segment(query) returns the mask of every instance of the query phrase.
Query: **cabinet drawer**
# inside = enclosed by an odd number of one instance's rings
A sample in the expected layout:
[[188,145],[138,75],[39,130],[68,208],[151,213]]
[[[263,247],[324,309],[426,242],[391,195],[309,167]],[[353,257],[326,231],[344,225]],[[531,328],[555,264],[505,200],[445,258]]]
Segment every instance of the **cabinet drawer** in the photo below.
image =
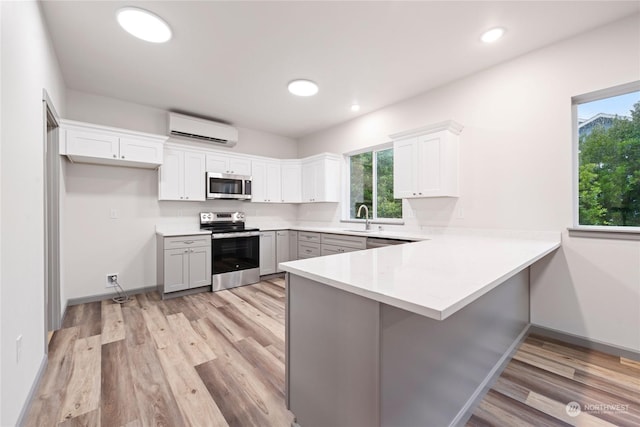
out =
[[207,234],[208,235],[189,235],[172,237],[168,237],[164,238],[164,250],[167,250],[179,248],[187,248],[207,246],[211,246],[211,235]]
[[313,257],[320,256],[320,243],[314,243],[299,241],[298,246],[298,258],[300,259],[309,258]]
[[320,243],[321,239],[321,235],[320,233],[299,231],[298,234],[298,238],[299,242],[309,242]]
[[325,244],[323,243],[321,246],[321,254],[322,256],[335,254],[345,253],[360,250],[356,248],[341,246]]
[[366,249],[366,237],[344,235],[332,234],[321,234],[321,243],[329,245],[354,248],[355,249]]

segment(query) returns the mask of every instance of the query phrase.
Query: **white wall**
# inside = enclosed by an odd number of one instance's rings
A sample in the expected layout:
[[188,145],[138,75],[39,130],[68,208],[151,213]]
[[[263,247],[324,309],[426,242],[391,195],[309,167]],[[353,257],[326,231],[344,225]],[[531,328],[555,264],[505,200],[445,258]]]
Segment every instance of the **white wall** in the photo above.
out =
[[[66,118],[76,120],[165,135],[168,129],[168,111],[156,108],[132,103],[116,99],[74,90],[67,90],[68,114]],[[250,129],[238,127],[239,141],[236,146],[230,148],[215,146],[214,148],[224,150],[230,153],[241,153],[280,158],[297,158],[297,143],[293,139]]]
[[[198,229],[198,213],[202,211],[243,210],[254,226],[296,222],[297,210],[295,205],[276,205],[231,201],[182,202],[158,201],[157,171],[130,168],[76,164],[65,161],[62,193],[65,213],[62,226],[63,262],[63,290],[65,298],[70,299],[111,293],[105,286],[106,274],[119,272],[119,282],[127,289],[156,286],[156,250],[155,225],[168,227],[185,224]],[[67,91],[67,113],[65,118],[161,134],[166,134],[166,112],[158,109],[76,91]],[[248,129],[240,128],[239,143],[230,152],[248,153],[279,158],[295,158],[297,154],[297,142],[291,139]],[[111,208],[119,211],[119,219],[110,219]]]
[[[1,106],[2,122],[0,156],[0,215],[2,232],[0,236],[0,285],[2,357],[0,370],[2,374],[0,405],[2,409],[0,426],[15,425],[44,356],[44,209],[43,196],[44,188],[43,87],[47,90],[57,110],[63,115],[65,95],[64,85],[55,55],[51,46],[38,4],[31,2],[1,2],[1,31],[2,81]],[[19,334],[23,336],[21,361],[16,363],[16,338]]]
[[[461,227],[563,231],[563,248],[532,270],[532,323],[640,352],[640,242],[574,238],[567,236],[566,227],[572,226],[572,187],[571,97],[635,80],[640,79],[640,15],[629,18],[534,52],[445,86],[302,139],[298,149],[301,157],[324,151],[341,153],[388,141],[389,134],[453,118],[465,126],[461,136],[461,197],[457,199],[422,199],[404,203],[408,226],[456,226]],[[301,220],[334,222],[339,216],[338,208],[328,205],[320,209],[303,205],[298,211]],[[463,208],[464,218],[456,218],[459,207]]]

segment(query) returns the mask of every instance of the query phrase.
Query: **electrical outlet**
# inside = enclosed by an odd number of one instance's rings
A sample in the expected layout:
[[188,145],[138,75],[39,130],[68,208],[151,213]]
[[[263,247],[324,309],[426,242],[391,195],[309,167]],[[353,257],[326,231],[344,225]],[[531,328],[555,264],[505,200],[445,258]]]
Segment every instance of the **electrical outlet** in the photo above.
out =
[[19,363],[21,358],[22,352],[22,335],[19,335],[16,339],[16,363]]
[[107,274],[106,277],[106,286],[107,288],[116,287],[116,283],[118,279],[118,273],[113,273],[111,274]]
[[113,219],[118,219],[119,217],[119,210],[115,208],[111,208],[110,211],[110,218]]

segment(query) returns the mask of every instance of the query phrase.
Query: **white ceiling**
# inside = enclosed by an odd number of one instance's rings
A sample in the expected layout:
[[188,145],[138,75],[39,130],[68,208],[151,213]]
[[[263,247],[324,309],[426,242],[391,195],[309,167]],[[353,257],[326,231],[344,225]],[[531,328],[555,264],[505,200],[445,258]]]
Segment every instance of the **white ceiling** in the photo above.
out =
[[[640,5],[638,1],[498,2],[325,2],[99,1],[44,1],[43,9],[68,88],[116,98],[163,109],[181,111],[291,137],[299,137],[353,118],[350,106],[356,100],[361,106],[360,115],[380,108],[541,47],[638,12]],[[145,8],[163,17],[172,27],[174,37],[168,44],[152,44],[134,38],[123,31],[115,21],[115,11],[125,5]],[[287,83],[294,78],[312,79],[321,86],[318,95],[308,98],[294,97],[287,92]],[[484,30],[500,25],[508,28],[505,37],[494,45],[483,45],[478,38]]]

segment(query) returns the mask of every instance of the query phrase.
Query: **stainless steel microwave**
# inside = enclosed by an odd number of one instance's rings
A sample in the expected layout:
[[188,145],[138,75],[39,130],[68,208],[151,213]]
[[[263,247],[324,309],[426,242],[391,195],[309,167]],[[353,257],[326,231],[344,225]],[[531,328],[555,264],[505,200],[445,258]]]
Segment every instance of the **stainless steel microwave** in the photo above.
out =
[[206,177],[206,195],[207,199],[230,199],[247,200],[251,199],[251,176],[220,173],[207,172]]

